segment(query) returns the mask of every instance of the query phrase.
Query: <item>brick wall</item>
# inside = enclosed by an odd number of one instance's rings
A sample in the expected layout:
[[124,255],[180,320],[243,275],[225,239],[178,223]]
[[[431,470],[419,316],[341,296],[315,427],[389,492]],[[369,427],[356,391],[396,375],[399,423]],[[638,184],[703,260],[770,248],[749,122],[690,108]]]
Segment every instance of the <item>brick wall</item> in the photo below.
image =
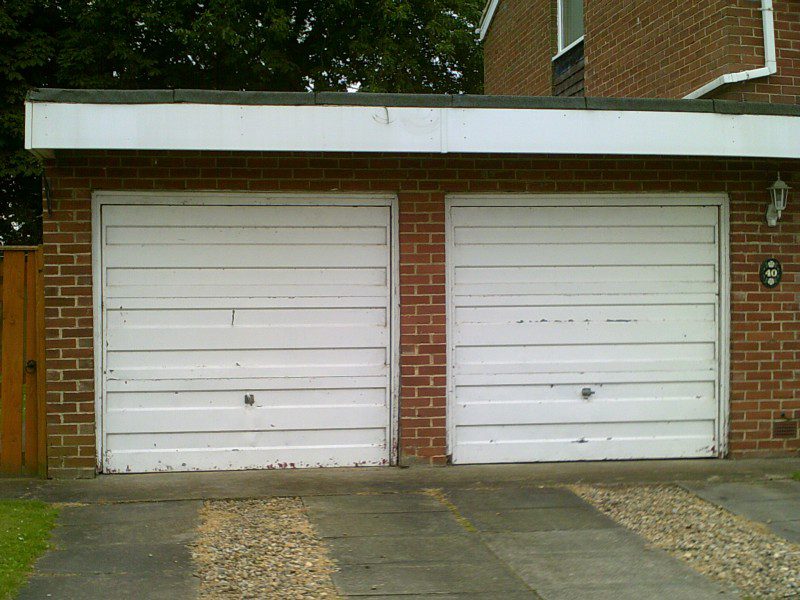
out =
[[484,42],[484,89],[486,94],[499,95],[525,95],[548,96],[552,94],[552,76],[551,59],[554,54],[555,43],[555,0],[502,0],[499,4]]
[[[777,0],[774,4],[775,11],[776,45],[778,72],[774,75],[724,87],[709,95],[710,98],[727,99],[741,101],[766,102],[795,104],[800,103],[800,2],[793,0]],[[731,28],[729,32],[730,43],[737,51],[735,71],[764,66],[763,33],[761,18],[758,8],[760,3],[744,0],[738,0],[730,11]]]
[[[58,477],[91,475],[95,464],[90,201],[92,190],[230,190],[389,191],[398,193],[400,204],[401,371],[401,454],[405,462],[416,459],[442,465],[445,461],[445,347],[444,196],[449,192],[724,192],[731,195],[732,309],[731,447],[735,455],[793,452],[800,448],[800,440],[779,440],[772,438],[772,421],[783,413],[800,418],[800,322],[796,318],[800,279],[796,273],[800,258],[800,209],[788,208],[778,228],[767,228],[763,215],[767,200],[766,189],[779,169],[792,186],[800,187],[800,163],[746,160],[428,155],[285,154],[75,152],[59,155],[47,165],[55,203],[53,215],[45,217],[49,472]],[[767,255],[783,260],[785,275],[782,285],[771,291],[759,285],[758,266]]]
[[735,70],[733,51],[729,34],[732,20],[728,10],[729,0],[708,0],[693,2],[682,0],[667,0],[659,2],[620,2],[616,0],[597,0],[586,3],[585,20],[586,90],[587,96],[636,97],[682,97],[723,73]]
[[[445,421],[446,389],[445,254],[445,223],[444,194],[439,190],[409,180],[403,184],[397,181],[393,184],[386,182],[387,188],[398,192],[399,205],[400,277],[401,330],[400,335],[401,352],[400,455],[408,462],[411,457],[436,464],[446,463],[446,425]],[[399,159],[355,159],[366,160],[368,166],[393,167],[381,174],[390,180],[397,178],[403,166]],[[404,184],[409,189],[401,191]]]
[[[46,385],[48,460],[51,477],[89,475],[95,463],[95,442],[93,333],[91,245],[91,207],[88,198],[88,178],[58,177],[52,190],[52,197],[57,209],[50,215],[44,211],[43,235],[45,260],[44,275],[45,286],[46,354],[47,381]],[[57,173],[74,173],[74,167],[58,168]]]
[[[593,0],[585,2],[585,95],[599,97],[650,97],[681,98],[721,75],[764,66],[763,32],[758,0],[705,0],[693,2],[678,0],[620,2],[616,0]],[[485,40],[485,73],[487,94],[549,95],[550,91],[537,73],[551,70],[551,58],[555,51],[554,35],[555,19],[553,8],[543,0],[530,3],[526,10],[518,0],[502,0]],[[775,12],[778,73],[769,77],[727,86],[712,93],[707,97],[745,101],[797,103],[800,96],[800,3],[793,0],[775,0]]]

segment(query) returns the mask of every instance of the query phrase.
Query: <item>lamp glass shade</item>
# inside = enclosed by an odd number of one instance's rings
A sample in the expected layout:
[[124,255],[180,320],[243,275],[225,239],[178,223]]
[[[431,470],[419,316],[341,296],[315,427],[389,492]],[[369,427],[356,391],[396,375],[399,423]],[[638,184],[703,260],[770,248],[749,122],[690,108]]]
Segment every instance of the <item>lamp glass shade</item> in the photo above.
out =
[[783,181],[779,178],[767,189],[769,190],[772,202],[776,210],[781,211],[785,210],[787,205],[789,192],[791,188]]

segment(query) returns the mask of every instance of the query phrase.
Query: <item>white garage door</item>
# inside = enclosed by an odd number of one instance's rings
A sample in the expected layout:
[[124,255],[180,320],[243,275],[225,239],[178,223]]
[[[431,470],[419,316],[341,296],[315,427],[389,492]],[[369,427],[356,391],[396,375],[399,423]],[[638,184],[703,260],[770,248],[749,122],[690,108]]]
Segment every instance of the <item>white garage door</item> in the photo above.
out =
[[653,201],[610,198],[575,200],[551,199],[473,199],[449,200],[450,448],[455,463],[477,463],[715,456],[719,451],[720,303],[720,204],[678,206],[679,199]]
[[103,461],[106,472],[272,468],[388,464],[390,457],[391,276],[390,237],[391,208],[385,199],[363,206],[352,200],[331,204],[284,200],[277,204],[221,205],[219,199],[186,205],[143,203],[101,203],[103,323]]

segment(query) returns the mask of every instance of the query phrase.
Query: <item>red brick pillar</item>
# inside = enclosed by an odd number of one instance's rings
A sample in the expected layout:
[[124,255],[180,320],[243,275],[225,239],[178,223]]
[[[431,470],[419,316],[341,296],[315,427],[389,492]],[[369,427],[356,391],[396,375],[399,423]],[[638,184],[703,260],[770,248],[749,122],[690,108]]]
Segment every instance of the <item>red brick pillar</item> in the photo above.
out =
[[446,341],[445,300],[445,221],[444,194],[440,192],[401,192],[399,196],[400,212],[399,216],[401,321],[400,463],[421,462],[433,464],[446,464]]
[[58,167],[46,166],[52,192],[52,215],[44,210],[44,263],[46,338],[48,463],[50,477],[93,477],[96,463],[94,393],[91,199],[89,180],[79,176],[86,159],[66,158],[60,161]]

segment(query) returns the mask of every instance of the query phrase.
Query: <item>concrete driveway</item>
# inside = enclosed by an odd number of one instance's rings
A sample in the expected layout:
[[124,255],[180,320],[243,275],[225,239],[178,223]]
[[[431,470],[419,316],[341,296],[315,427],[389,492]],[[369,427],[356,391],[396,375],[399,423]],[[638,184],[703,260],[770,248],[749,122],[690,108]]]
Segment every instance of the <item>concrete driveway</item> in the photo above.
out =
[[193,575],[194,569],[187,544],[195,538],[198,521],[198,513],[202,500],[164,502],[72,505],[62,507],[58,524],[53,534],[53,549],[37,562],[34,575],[18,596],[22,600],[108,600],[113,598],[151,600],[195,600],[198,596],[198,581]]
[[320,534],[324,537],[341,569],[333,577],[336,585],[345,596],[356,597],[411,599],[422,598],[505,599],[541,598],[557,600],[594,598],[619,600],[669,597],[673,600],[717,598],[725,591],[664,552],[649,548],[639,537],[611,521],[569,491],[543,487],[514,487],[502,489],[477,489],[371,495],[312,497],[303,499]]
[[[0,496],[37,498],[65,504],[54,537],[55,549],[42,558],[20,598],[89,600],[115,597],[195,599],[199,591],[187,545],[195,538],[202,499],[301,496],[314,526],[340,567],[333,580],[344,596],[410,600],[416,598],[502,599],[633,598],[703,599],[733,596],[667,553],[650,547],[637,535],[614,523],[571,492],[555,484],[597,482],[655,483],[680,482],[713,500],[733,496],[742,484],[759,497],[746,506],[754,510],[786,505],[787,499],[775,496],[783,490],[794,503],[786,514],[792,517],[799,501],[796,486],[768,481],[800,470],[800,460],[757,461],[677,461],[442,468],[313,470],[289,472],[203,473],[103,477],[87,481],[0,480]],[[780,526],[791,531],[796,523]]]
[[800,482],[784,480],[759,482],[693,482],[684,484],[685,488],[708,501],[722,507],[731,512],[751,520],[764,523],[776,534],[800,546]]

